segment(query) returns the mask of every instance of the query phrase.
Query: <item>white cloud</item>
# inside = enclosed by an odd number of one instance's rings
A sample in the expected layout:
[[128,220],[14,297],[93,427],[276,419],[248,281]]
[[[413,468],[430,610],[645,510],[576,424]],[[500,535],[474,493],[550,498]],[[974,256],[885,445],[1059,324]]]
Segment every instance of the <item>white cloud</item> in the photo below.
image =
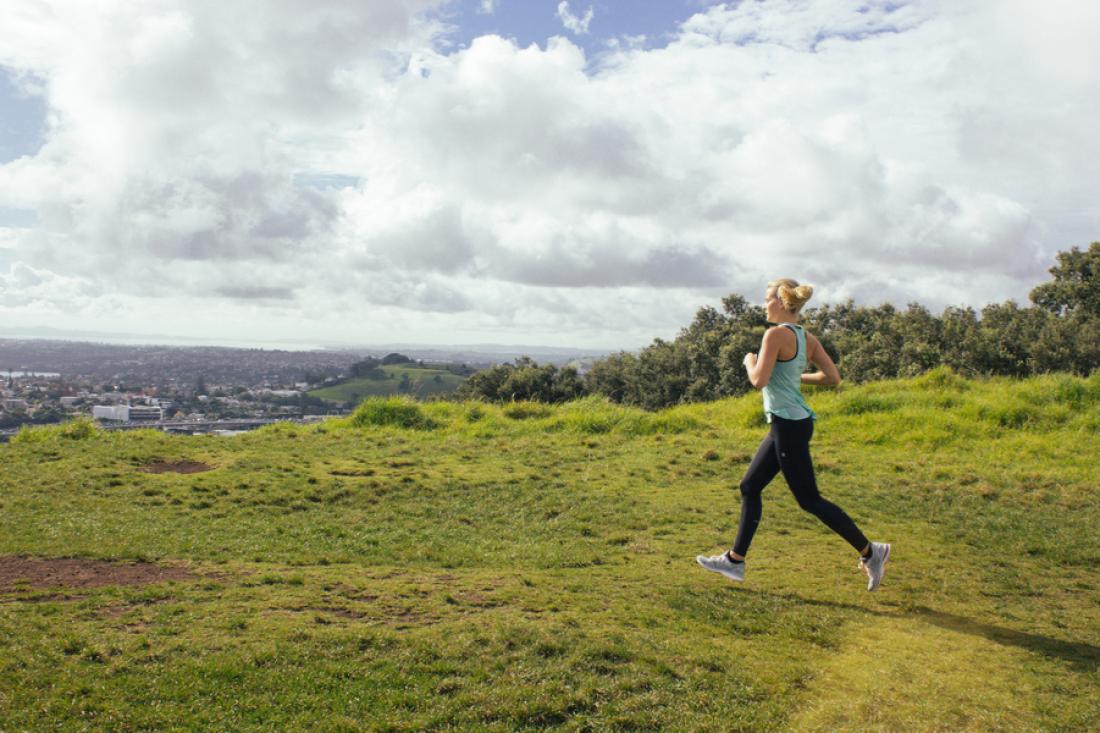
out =
[[478,14],[483,14],[490,15],[495,13],[500,0],[481,0],[477,9]]
[[243,18],[233,5],[163,1],[155,7],[110,2],[94,11],[19,3],[0,28],[0,63],[41,82],[51,112],[41,151],[0,167],[0,208],[34,211],[34,226],[0,230],[0,321],[139,331],[147,319],[181,334],[303,336],[336,340],[516,341],[621,346],[673,335],[700,306],[734,290],[754,299],[768,278],[793,276],[816,284],[820,299],[981,304],[1009,297],[1024,299],[1060,250],[1100,238],[1100,143],[1091,126],[1100,113],[1097,49],[1085,41],[1100,30],[1100,11],[1075,5],[1057,13],[1026,3],[866,3],[864,9],[840,0],[726,4],[695,15],[665,49],[618,44],[594,60],[563,36],[526,48],[494,35],[445,53],[421,2],[274,4],[261,16]]
[[594,9],[592,5],[585,12],[583,16],[577,16],[571,11],[568,0],[561,0],[557,8],[557,16],[567,30],[575,34],[581,35],[589,33],[589,27],[594,15]]

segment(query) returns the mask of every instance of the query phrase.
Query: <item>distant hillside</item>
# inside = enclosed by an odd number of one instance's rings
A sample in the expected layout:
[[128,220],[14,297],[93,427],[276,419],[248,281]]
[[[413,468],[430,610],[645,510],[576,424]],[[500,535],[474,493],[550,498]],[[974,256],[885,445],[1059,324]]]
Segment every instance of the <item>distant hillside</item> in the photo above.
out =
[[420,398],[437,395],[451,395],[465,379],[443,368],[435,368],[404,365],[387,365],[379,368],[387,374],[387,379],[367,378],[354,378],[339,384],[310,391],[309,395],[333,403],[351,403],[356,404],[369,397],[404,394]]
[[[475,369],[509,361],[527,354],[543,363],[559,364],[574,363],[583,373],[594,360],[610,352],[552,347],[496,345],[449,346],[409,345],[400,346],[374,345],[335,347],[312,351],[282,350],[274,343],[271,348],[234,348],[225,346],[144,344],[39,339],[0,336],[0,370],[59,372],[65,380],[80,376],[96,379],[143,383],[175,382],[192,384],[201,376],[212,384],[254,384],[268,381],[274,384],[319,380],[324,376],[344,373],[357,360],[399,350],[412,359],[434,364],[463,364]],[[0,327],[1,335],[17,329]]]

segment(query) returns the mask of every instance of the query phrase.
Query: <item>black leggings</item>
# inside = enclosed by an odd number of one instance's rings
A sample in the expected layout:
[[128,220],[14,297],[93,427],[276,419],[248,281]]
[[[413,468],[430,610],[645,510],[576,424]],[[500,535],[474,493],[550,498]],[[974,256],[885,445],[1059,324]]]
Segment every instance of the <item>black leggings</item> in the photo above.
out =
[[789,420],[773,415],[770,431],[760,445],[740,485],[742,497],[740,523],[733,549],[734,553],[744,556],[748,550],[762,514],[761,494],[763,490],[781,470],[800,507],[818,518],[860,552],[869,544],[867,539],[849,516],[839,507],[821,497],[816,483],[809,449],[814,427],[812,418]]

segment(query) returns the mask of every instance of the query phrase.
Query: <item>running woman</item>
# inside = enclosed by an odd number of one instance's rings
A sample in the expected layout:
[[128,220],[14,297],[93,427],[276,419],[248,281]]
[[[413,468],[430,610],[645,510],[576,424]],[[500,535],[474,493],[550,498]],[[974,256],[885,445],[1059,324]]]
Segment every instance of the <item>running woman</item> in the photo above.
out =
[[[764,333],[759,355],[748,352],[743,362],[752,386],[762,390],[765,416],[771,427],[758,449],[740,485],[742,498],[739,528],[732,548],[724,554],[709,557],[700,555],[695,559],[702,567],[739,582],[744,580],[745,558],[762,513],[761,493],[780,470],[801,508],[817,517],[860,553],[859,567],[868,575],[868,591],[879,588],[890,552],[890,544],[869,541],[843,509],[821,497],[816,483],[809,447],[816,416],[802,396],[800,384],[838,385],[841,380],[837,368],[818,340],[798,323],[802,306],[811,298],[813,288],[786,277],[769,283],[765,295],[766,320],[775,325]],[[813,363],[820,371],[804,374],[807,361]]]

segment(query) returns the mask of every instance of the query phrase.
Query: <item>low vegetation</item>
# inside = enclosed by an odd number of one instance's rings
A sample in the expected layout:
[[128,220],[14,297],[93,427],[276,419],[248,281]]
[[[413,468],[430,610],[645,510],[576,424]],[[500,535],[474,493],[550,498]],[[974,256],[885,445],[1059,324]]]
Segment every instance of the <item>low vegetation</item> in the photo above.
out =
[[[1095,455],[1100,455],[1100,375],[972,379],[941,367],[912,378],[808,392],[819,419],[813,448],[822,491],[846,508],[873,538],[895,543],[884,587],[869,595],[852,550],[796,506],[780,478],[766,491],[764,516],[742,586],[702,571],[693,557],[727,548],[737,525],[738,482],[764,430],[758,394],[648,411],[591,396],[563,404],[370,398],[351,416],[314,425],[279,424],[231,438],[170,436],[153,431],[101,432],[88,425],[28,429],[0,450],[0,557],[10,568],[39,557],[153,563],[189,571],[177,580],[74,586],[0,573],[0,730],[147,730],[172,729],[388,731],[450,730],[1063,731],[1100,729],[1100,558]],[[210,470],[150,472],[148,466],[201,464]]]

